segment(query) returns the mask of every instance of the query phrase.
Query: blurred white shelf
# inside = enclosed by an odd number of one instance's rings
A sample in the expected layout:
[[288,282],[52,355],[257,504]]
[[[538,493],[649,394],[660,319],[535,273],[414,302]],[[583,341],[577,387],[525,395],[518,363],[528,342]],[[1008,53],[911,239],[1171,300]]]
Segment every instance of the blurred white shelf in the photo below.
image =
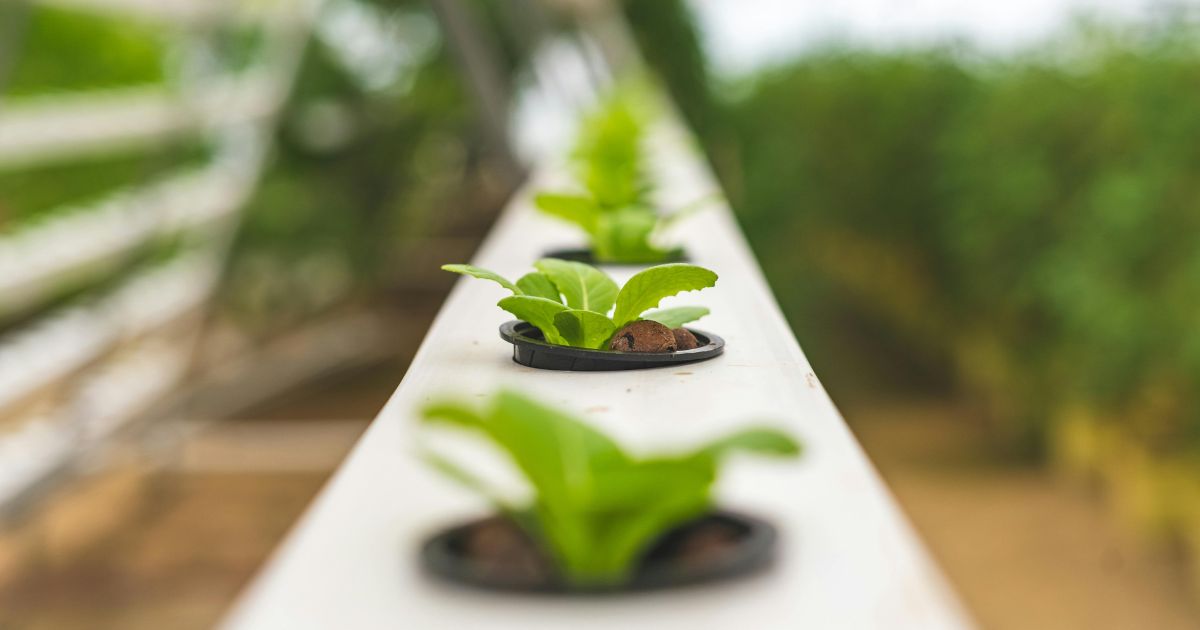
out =
[[[818,381],[783,317],[727,206],[701,212],[677,229],[694,261],[721,274],[716,288],[675,301],[708,305],[713,312],[699,326],[724,335],[728,345],[722,358],[676,368],[630,372],[569,373],[532,370],[511,362],[511,347],[498,338],[497,326],[509,317],[494,305],[505,293],[490,283],[465,279],[452,291],[397,391],[336,474],[232,611],[225,627],[256,630],[322,628],[479,628],[508,629],[675,628],[964,629],[972,626]],[[764,516],[779,525],[783,540],[776,565],[764,575],[743,581],[632,597],[572,598],[504,596],[442,585],[423,576],[416,561],[420,542],[438,528],[488,512],[487,504],[427,468],[413,453],[416,410],[429,399],[447,394],[477,402],[503,384],[576,412],[639,452],[673,450],[702,441],[747,422],[773,422],[802,438],[808,447],[804,459],[794,463],[735,460],[717,487],[721,504]],[[575,232],[536,214],[529,196],[543,182],[563,176],[561,165],[545,169],[507,208],[473,263],[516,278],[548,248],[577,243]],[[678,129],[658,139],[665,196],[689,201],[714,188],[713,179]],[[464,440],[463,450],[491,462],[487,447]],[[623,282],[631,272],[613,271]]]
[[41,480],[53,474],[68,464],[74,451],[75,433],[68,424],[42,419],[24,423],[17,432],[0,436],[0,506],[4,506],[17,499],[22,493],[35,486]]
[[158,143],[224,127],[261,120],[275,112],[284,96],[280,81],[260,70],[239,76],[213,80],[191,87],[185,92],[159,87],[124,88],[119,90],[21,98],[8,101],[0,112],[0,169],[24,168],[67,158],[75,158]]
[[206,226],[232,216],[250,193],[258,159],[226,159],[217,159],[211,166],[186,171],[154,183],[115,194],[94,205],[57,211],[42,221],[0,238],[0,315],[37,302],[53,294],[73,278],[88,274],[132,249],[152,239]]
[[87,375],[70,405],[77,415],[72,420],[79,430],[79,440],[85,447],[105,439],[123,427],[125,423],[173,388],[185,372],[194,337],[185,335],[178,339],[152,341],[139,345],[136,351],[124,354],[121,358]]
[[186,342],[151,342],[135,349],[90,376],[82,386],[79,398],[63,404],[20,425],[16,432],[0,435],[0,507],[9,507],[57,473],[71,466],[91,447],[122,427],[124,423],[146,408],[172,388],[184,374],[189,347]]
[[175,386],[184,372],[191,349],[191,338],[160,340],[139,338],[192,312],[205,301],[216,277],[215,259],[205,254],[191,254],[135,277],[104,300],[89,307],[77,307],[39,321],[34,327],[0,338],[0,411],[68,378],[125,342],[128,346],[114,359],[97,366],[50,408],[22,417],[8,434],[0,433],[0,508],[6,508],[37,488],[40,483],[72,465],[84,450],[103,439]]
[[38,321],[31,327],[0,337],[0,411],[16,403],[89,365],[121,341],[130,340],[171,322],[199,307],[207,297],[216,278],[217,266],[211,256],[202,253],[185,256],[133,278],[95,305],[74,307]]
[[199,329],[181,331],[170,326],[197,312],[213,291],[230,234],[229,223],[254,187],[262,167],[272,125],[299,66],[310,23],[321,0],[33,0],[60,7],[171,21],[197,32],[210,26],[196,22],[239,21],[258,28],[265,40],[256,66],[235,76],[192,78],[179,87],[152,86],[8,100],[0,110],[0,169],[19,169],[194,136],[216,141],[219,153],[208,165],[123,191],[94,205],[60,209],[43,220],[0,236],[0,315],[47,300],[69,282],[102,270],[136,247],[159,237],[187,232],[189,251],[162,265],[126,279],[112,292],[87,304],[60,309],[0,338],[0,415],[6,416],[0,435],[0,508],[33,495],[59,472],[72,469],[80,459],[174,389],[186,373]]

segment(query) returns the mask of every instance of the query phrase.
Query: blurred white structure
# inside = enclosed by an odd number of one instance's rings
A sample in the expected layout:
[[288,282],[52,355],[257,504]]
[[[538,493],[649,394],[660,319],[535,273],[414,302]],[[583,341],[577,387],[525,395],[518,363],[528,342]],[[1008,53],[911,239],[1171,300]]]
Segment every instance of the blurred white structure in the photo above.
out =
[[0,169],[12,171],[181,139],[203,139],[215,148],[215,155],[201,167],[190,167],[129,189],[116,191],[100,202],[55,210],[42,219],[20,224],[0,235],[0,316],[43,305],[72,283],[90,281],[112,271],[130,252],[163,239],[183,239],[185,251],[162,264],[130,275],[106,294],[51,311],[0,337],[0,509],[8,508],[55,473],[70,469],[82,456],[177,385],[188,369],[205,307],[216,283],[240,208],[256,184],[278,112],[290,90],[317,3],[304,0],[271,3],[120,0],[36,0],[63,7],[160,21],[164,29],[183,29],[200,21],[212,24],[233,23],[258,29],[265,43],[252,66],[237,73],[207,68],[200,52],[181,83],[6,100],[0,110]]

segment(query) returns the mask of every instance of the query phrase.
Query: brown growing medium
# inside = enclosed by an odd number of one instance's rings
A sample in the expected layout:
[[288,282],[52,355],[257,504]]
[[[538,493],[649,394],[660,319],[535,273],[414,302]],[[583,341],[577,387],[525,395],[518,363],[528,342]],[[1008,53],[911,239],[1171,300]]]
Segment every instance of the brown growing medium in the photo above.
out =
[[522,582],[538,582],[549,579],[551,571],[535,544],[528,535],[507,518],[495,517],[477,523],[468,530],[465,541],[465,551],[473,560],[478,571],[492,576],[507,577]]
[[[511,520],[505,517],[495,516],[468,524],[449,548],[459,561],[465,563],[474,577],[488,582],[530,586],[551,585],[563,579],[550,558],[536,541]],[[673,566],[686,571],[705,571],[705,567],[736,551],[744,536],[736,527],[701,517],[696,522],[686,523],[667,531],[644,551],[638,566],[642,568],[653,565]]]
[[674,352],[678,348],[675,336],[670,328],[658,322],[646,320],[639,320],[631,323],[618,330],[611,340],[610,345],[611,350],[627,352]]
[[672,332],[676,342],[677,348],[679,351],[695,349],[700,345],[698,340],[692,332],[682,327],[673,329]]

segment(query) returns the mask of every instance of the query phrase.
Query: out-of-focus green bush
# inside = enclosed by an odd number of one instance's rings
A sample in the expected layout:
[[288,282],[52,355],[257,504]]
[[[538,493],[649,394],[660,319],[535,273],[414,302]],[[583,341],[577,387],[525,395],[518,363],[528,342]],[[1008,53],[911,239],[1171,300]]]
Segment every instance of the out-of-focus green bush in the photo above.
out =
[[737,187],[740,217],[786,309],[817,362],[836,362],[812,322],[864,321],[922,364],[944,365],[960,388],[982,399],[1014,443],[1035,449],[1059,408],[1082,405],[1127,422],[1129,430],[1159,450],[1200,447],[1200,404],[1191,385],[1200,382],[1200,338],[1191,331],[1200,309],[1200,160],[1200,100],[1180,88],[1200,80],[1200,53],[1186,28],[1146,30],[1083,30],[1054,48],[1014,59],[983,61],[949,51],[879,53],[845,50],[818,53],[754,78],[745,97],[727,105],[724,120],[738,141]]
[[[1031,456],[1048,451],[1055,465],[1101,481],[1124,520],[1152,537],[1184,544],[1200,576],[1200,337],[1200,124],[1200,96],[1188,87],[1200,84],[1200,28],[1183,19],[1136,27],[1082,23],[1044,47],[1006,58],[990,58],[960,46],[883,51],[834,46],[714,89],[711,111],[682,110],[699,131],[764,270],[805,349],[840,399],[892,396],[921,387],[978,401],[993,423],[999,446]],[[675,79],[665,81],[677,99],[688,99],[701,66],[687,50],[672,61],[647,53],[653,68]],[[654,11],[654,18],[686,30],[689,20],[679,7],[676,15]],[[654,46],[649,23],[633,24],[643,47]]]
[[[246,210],[221,296],[225,311],[247,329],[270,333],[350,303],[367,300],[400,282],[439,273],[433,260],[423,269],[405,264],[423,248],[437,248],[436,238],[478,239],[511,190],[498,169],[493,147],[488,146],[465,79],[429,5],[417,0],[343,0],[326,4],[325,25],[364,22],[377,26],[375,47],[344,40],[336,30],[320,34],[310,42],[293,94],[282,114],[274,159]],[[475,23],[495,44],[502,81],[511,81],[522,61],[520,50],[508,44],[486,3],[467,3]],[[363,50],[374,50],[378,58],[359,56]]]
[[[938,52],[885,55],[832,50],[756,78],[745,99],[725,104],[722,143],[716,147],[717,163],[743,225],[800,340],[820,368],[871,365],[886,354],[906,354],[914,359],[901,369],[939,365],[941,327],[933,313],[942,306],[938,286],[946,265],[926,243],[940,212],[938,135],[977,89],[976,79]],[[845,337],[867,337],[856,346],[841,342]],[[901,348],[909,341],[920,348],[913,354]],[[843,388],[838,394],[857,392]]]
[[708,86],[708,66],[697,22],[687,6],[686,0],[621,0],[620,6],[624,16],[648,66],[654,69],[669,89],[676,105],[687,120],[699,133],[711,133],[714,120],[713,99]]
[[[847,377],[879,365],[911,388],[913,371],[925,374],[922,385],[950,388],[983,401],[1008,445],[1036,453],[1063,409],[1091,409],[1155,451],[1200,450],[1200,336],[1191,332],[1200,310],[1200,120],[1200,99],[1183,88],[1200,80],[1200,49],[1196,26],[1168,19],[1150,26],[1107,26],[1084,21],[1043,47],[1005,58],[990,58],[960,46],[881,51],[834,46],[709,91],[714,97],[695,96],[705,62],[696,53],[692,20],[678,3],[664,3],[652,12],[631,3],[625,8],[649,62],[661,75],[706,143],[745,229],[798,335],[818,366]],[[842,395],[867,397],[882,384],[879,375],[839,389]],[[657,30],[672,34],[667,45],[654,44]]]

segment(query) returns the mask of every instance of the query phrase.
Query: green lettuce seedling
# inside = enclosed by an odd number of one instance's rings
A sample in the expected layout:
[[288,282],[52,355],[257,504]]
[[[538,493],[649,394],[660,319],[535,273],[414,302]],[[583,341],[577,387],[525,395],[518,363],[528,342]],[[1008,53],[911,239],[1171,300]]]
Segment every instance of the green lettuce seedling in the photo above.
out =
[[679,251],[660,248],[655,243],[659,234],[709,199],[669,213],[660,213],[649,198],[653,189],[648,173],[644,144],[647,128],[645,116],[638,111],[627,94],[622,93],[607,100],[600,109],[584,120],[573,156],[577,179],[584,189],[583,193],[542,193],[535,196],[535,204],[542,212],[577,225],[587,234],[595,260],[602,262],[651,263],[664,261]]
[[511,291],[512,295],[499,300],[498,306],[539,329],[548,343],[595,349],[604,349],[614,334],[624,326],[639,319],[656,321],[670,328],[676,328],[709,314],[708,308],[692,306],[656,309],[662,299],[687,291],[699,290],[714,286],[718,277],[716,273],[696,265],[677,263],[654,266],[637,273],[621,288],[603,271],[583,263],[553,259],[541,259],[534,264],[536,271],[524,275],[514,283],[494,272],[467,264],[442,265],[443,270],[492,281]]
[[801,452],[798,443],[780,431],[763,428],[744,429],[685,453],[648,457],[631,456],[605,435],[570,416],[511,391],[499,391],[482,410],[455,401],[436,402],[425,407],[421,413],[426,424],[444,424],[479,432],[505,452],[533,489],[533,498],[524,504],[512,504],[480,478],[428,449],[422,454],[431,465],[486,498],[528,532],[556,562],[565,578],[575,583],[606,584],[622,582],[651,543],[670,529],[712,510],[711,489],[724,458],[737,451],[792,458]]

